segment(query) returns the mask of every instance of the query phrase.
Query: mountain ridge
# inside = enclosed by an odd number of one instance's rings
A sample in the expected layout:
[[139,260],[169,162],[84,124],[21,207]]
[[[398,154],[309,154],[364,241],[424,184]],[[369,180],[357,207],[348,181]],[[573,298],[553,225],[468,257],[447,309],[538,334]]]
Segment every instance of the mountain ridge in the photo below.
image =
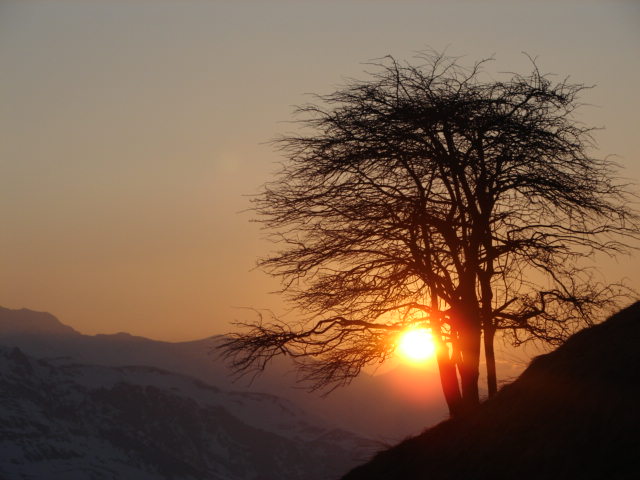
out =
[[323,427],[309,422],[306,413],[291,403],[271,395],[239,392],[227,392],[190,377],[148,367],[114,367],[73,364],[57,365],[27,355],[17,348],[0,347],[0,397],[3,407],[0,411],[0,478],[20,478],[32,480],[108,479],[117,478],[193,480],[199,479],[228,480],[325,479],[324,471],[336,476],[345,471],[373,445],[370,441],[347,432]]
[[[218,336],[183,342],[166,342],[125,334],[108,334],[84,335],[71,328],[59,328],[57,334],[51,336],[46,328],[39,332],[34,326],[40,318],[46,325],[53,317],[60,326],[67,327],[50,314],[23,309],[18,311],[0,307],[0,345],[14,346],[37,358],[45,358],[56,363],[76,363],[117,366],[130,365],[151,365],[167,370],[192,376],[227,390],[262,392],[284,397],[300,405],[316,416],[333,423],[337,427],[353,431],[363,436],[386,442],[396,441],[446,417],[446,411],[436,370],[424,370],[424,375],[404,383],[402,372],[390,372],[376,377],[364,374],[354,380],[350,386],[336,390],[326,398],[309,393],[298,385],[292,363],[286,358],[276,358],[263,373],[250,383],[246,380],[234,381],[228,368],[212,354]],[[14,312],[19,312],[21,320],[31,311],[30,327],[22,331],[7,319]],[[407,394],[407,390],[419,386],[423,395],[419,401]],[[370,401],[375,396],[376,404]]]
[[15,333],[27,334],[32,333],[54,335],[83,335],[71,327],[62,323],[55,316],[50,313],[31,310],[26,308],[16,309],[10,309],[0,306],[0,331],[4,334],[10,333],[17,334]]

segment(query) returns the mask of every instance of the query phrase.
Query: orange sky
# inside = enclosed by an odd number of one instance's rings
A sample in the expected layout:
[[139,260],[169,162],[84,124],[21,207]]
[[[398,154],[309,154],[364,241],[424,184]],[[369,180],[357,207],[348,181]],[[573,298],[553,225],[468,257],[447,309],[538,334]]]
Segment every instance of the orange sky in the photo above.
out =
[[[290,128],[291,106],[305,101],[304,92],[327,93],[347,76],[363,77],[363,61],[389,54],[408,59],[418,50],[430,47],[474,60],[495,54],[494,71],[524,71],[528,66],[522,51],[538,57],[541,69],[597,86],[584,100],[596,106],[583,109],[584,121],[607,128],[597,136],[602,153],[617,154],[629,177],[640,180],[638,118],[640,107],[640,3],[629,1],[446,1],[318,1],[126,0],[95,2],[80,0],[3,0],[0,11],[0,306],[50,311],[83,333],[129,332],[164,340],[185,340],[227,331],[229,321],[247,315],[233,306],[283,308],[277,296],[267,294],[278,284],[252,268],[257,257],[269,248],[246,212],[246,197],[269,179],[278,157],[265,142]],[[602,266],[609,279],[627,276],[637,287],[638,258],[625,258]]]

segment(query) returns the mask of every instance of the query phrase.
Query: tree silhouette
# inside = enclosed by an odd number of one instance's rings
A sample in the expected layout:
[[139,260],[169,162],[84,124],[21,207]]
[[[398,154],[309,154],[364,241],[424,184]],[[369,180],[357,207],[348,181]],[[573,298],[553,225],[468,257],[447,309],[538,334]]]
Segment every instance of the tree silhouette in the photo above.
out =
[[444,55],[423,55],[418,66],[386,58],[374,65],[375,70],[366,81],[351,81],[347,86],[298,109],[303,133],[275,140],[287,159],[277,176],[253,202],[259,219],[282,248],[258,264],[268,272],[282,279],[284,294],[301,315],[294,322],[260,316],[255,323],[246,323],[222,345],[223,354],[238,373],[263,370],[270,359],[282,353],[293,357],[310,388],[331,388],[347,383],[367,365],[385,361],[394,353],[398,333],[414,325],[430,329],[438,347],[437,358],[444,395],[452,416],[474,408],[479,403],[478,382],[482,342],[486,357],[489,395],[497,391],[494,345],[495,333],[502,332],[516,344],[535,338],[557,344],[582,325],[591,324],[595,312],[612,303],[625,293],[623,286],[596,283],[587,262],[597,253],[612,255],[627,251],[637,238],[638,216],[629,205],[634,196],[619,178],[614,162],[593,156],[592,129],[581,124],[573,115],[584,85],[553,81],[541,73],[533,60],[530,75],[508,74],[505,80],[491,79],[483,70],[484,60],[467,69]]

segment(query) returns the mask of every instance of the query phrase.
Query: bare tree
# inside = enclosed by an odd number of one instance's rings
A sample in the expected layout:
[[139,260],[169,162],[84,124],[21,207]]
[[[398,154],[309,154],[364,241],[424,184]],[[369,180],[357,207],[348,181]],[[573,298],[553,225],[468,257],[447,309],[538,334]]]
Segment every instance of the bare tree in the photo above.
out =
[[258,264],[283,281],[283,292],[300,314],[296,322],[261,318],[230,337],[221,348],[234,369],[241,373],[263,369],[274,355],[285,354],[294,358],[312,388],[329,388],[350,382],[366,365],[386,361],[394,351],[398,333],[416,324],[430,329],[438,345],[437,358],[444,395],[453,416],[473,408],[479,403],[478,380],[482,341],[486,357],[489,395],[497,392],[494,340],[497,331],[507,333],[516,344],[534,338],[557,344],[581,326],[590,324],[598,311],[624,295],[624,287],[596,283],[584,261],[599,253],[614,255],[628,250],[637,238],[638,216],[630,205],[635,197],[617,175],[617,166],[609,160],[593,156],[592,130],[573,117],[583,85],[551,80],[533,64],[530,75],[508,74],[504,80],[491,79],[482,71],[484,60],[467,69],[443,55],[424,55],[419,66],[384,58],[366,81],[351,81],[347,86],[297,110],[310,134],[288,135],[276,141],[287,158],[275,180],[253,201],[258,218],[282,248]]

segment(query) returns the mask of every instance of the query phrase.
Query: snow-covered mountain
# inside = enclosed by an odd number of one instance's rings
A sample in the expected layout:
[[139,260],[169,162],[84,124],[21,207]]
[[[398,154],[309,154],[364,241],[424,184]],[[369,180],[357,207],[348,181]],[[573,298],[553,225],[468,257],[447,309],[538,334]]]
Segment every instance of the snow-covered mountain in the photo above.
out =
[[245,381],[233,383],[229,370],[215,356],[216,337],[187,342],[162,342],[123,333],[108,335],[84,335],[63,324],[51,314],[24,309],[14,310],[0,307],[0,345],[18,347],[28,354],[53,361],[58,365],[66,363],[78,363],[114,366],[147,365],[192,376],[220,388],[268,393],[290,400],[315,415],[343,429],[353,431],[363,436],[390,442],[421,432],[424,428],[445,418],[446,412],[436,369],[417,370],[404,366],[381,375],[374,376],[363,374],[347,387],[338,389],[326,398],[307,392],[296,384],[296,378],[287,359],[279,358],[274,360],[263,374],[250,385]]
[[273,395],[244,392],[227,392],[190,377],[151,367],[115,367],[82,365],[36,359],[13,347],[0,347],[0,479],[64,480],[87,479],[196,479],[200,480],[319,479],[335,478],[370,455],[376,444],[345,431],[330,428],[289,402]]

